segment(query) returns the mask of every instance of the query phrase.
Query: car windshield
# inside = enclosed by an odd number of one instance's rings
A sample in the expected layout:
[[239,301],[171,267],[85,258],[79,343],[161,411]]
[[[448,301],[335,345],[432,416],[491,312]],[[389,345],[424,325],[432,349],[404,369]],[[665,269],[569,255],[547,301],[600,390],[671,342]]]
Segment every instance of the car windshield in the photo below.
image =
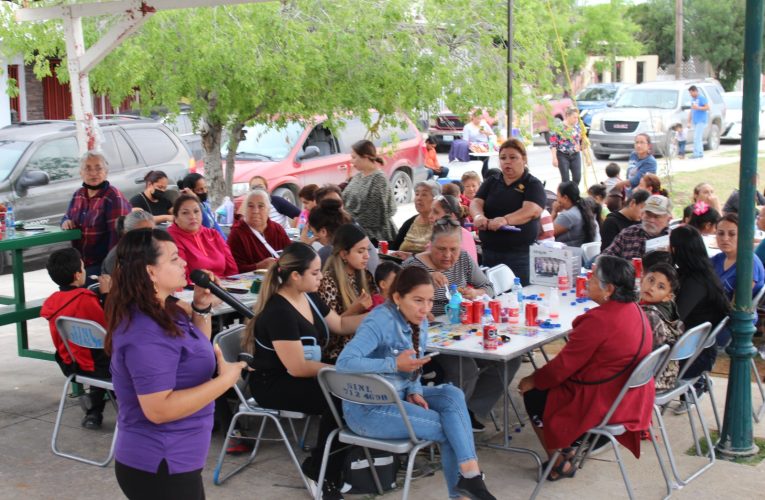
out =
[[725,94],[724,98],[727,109],[735,109],[739,110],[743,108],[742,107],[743,95],[729,94]]
[[670,89],[628,89],[616,102],[614,107],[619,108],[647,108],[670,109],[676,108],[678,99],[678,91]]
[[31,142],[7,140],[0,140],[0,181],[5,180],[10,174],[21,156],[29,146]]
[[616,93],[616,88],[596,87],[591,88],[586,88],[579,93],[576,97],[576,101],[608,101],[613,99]]
[[283,126],[279,126],[268,124],[255,124],[244,129],[245,137],[239,144],[237,148],[237,158],[241,159],[267,161],[285,158],[294,147],[305,127],[301,124],[296,122],[289,122]]

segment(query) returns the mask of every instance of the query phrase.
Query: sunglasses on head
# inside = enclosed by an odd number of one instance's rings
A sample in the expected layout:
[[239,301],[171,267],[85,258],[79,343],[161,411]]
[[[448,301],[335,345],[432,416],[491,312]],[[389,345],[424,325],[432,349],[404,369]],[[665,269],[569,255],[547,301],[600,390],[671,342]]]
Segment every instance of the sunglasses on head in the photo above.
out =
[[460,225],[459,221],[456,220],[448,217],[443,217],[434,222],[436,226],[448,226],[459,227]]

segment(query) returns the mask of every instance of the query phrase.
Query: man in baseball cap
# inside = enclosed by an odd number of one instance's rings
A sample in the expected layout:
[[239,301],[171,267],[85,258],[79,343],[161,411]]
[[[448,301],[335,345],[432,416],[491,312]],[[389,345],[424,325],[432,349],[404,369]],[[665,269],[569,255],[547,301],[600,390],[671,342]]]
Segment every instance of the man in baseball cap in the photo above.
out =
[[645,255],[646,240],[654,238],[668,234],[668,226],[672,216],[672,203],[667,197],[660,195],[651,195],[646,202],[641,217],[641,224],[628,227],[621,231],[609,247],[602,252],[604,254],[618,256],[626,259],[641,258]]

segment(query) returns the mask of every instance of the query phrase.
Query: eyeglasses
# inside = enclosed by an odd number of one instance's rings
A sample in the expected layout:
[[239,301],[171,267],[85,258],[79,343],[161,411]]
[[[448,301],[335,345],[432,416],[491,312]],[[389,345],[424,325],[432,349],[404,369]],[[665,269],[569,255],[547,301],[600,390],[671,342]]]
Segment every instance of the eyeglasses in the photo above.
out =
[[434,222],[436,226],[437,226],[446,227],[444,226],[460,227],[460,225],[459,221],[452,219],[448,217],[443,217]]

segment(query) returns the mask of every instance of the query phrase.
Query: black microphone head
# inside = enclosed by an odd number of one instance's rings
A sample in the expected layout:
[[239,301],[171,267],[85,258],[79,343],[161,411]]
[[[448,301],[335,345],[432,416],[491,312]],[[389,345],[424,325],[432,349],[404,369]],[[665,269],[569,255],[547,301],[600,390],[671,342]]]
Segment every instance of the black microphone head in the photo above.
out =
[[197,285],[208,289],[211,281],[209,275],[201,269],[197,269],[190,272],[190,277],[191,281]]

